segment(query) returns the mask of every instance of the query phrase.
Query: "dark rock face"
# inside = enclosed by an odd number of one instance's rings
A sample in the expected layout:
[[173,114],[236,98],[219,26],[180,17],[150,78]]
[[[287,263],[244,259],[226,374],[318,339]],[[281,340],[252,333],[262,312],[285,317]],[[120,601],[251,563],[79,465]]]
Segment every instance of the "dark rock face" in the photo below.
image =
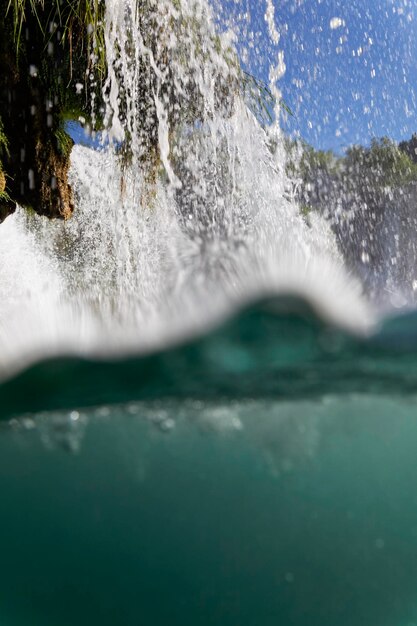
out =
[[0,194],[0,219],[13,211],[16,203],[31,207],[38,213],[49,217],[68,218],[73,210],[72,190],[68,182],[69,155],[72,143],[63,126],[63,113],[75,90],[74,83],[78,78],[82,66],[81,81],[85,72],[87,50],[82,55],[76,47],[76,37],[72,35],[71,53],[63,42],[63,27],[56,18],[56,2],[49,0],[36,4],[36,14],[27,1],[20,29],[16,27],[16,15],[8,0],[0,0],[0,10],[3,17],[0,27],[0,122],[7,145],[0,149],[0,170],[5,176],[6,186]]

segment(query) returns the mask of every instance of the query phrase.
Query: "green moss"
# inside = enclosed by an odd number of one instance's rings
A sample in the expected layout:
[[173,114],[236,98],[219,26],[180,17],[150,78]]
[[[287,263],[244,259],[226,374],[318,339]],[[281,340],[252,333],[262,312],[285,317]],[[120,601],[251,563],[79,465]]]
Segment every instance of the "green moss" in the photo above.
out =
[[55,132],[55,137],[57,142],[57,146],[59,151],[61,155],[67,158],[69,157],[74,143],[72,139],[65,130],[60,126]]
[[9,195],[6,191],[2,191],[4,192],[0,192],[0,203],[7,203],[12,202],[12,201]]
[[[8,140],[4,131],[4,127],[0,116],[0,156],[1,157],[7,156],[9,155],[9,149]],[[1,158],[0,159],[0,171],[4,170],[3,169],[2,166],[2,162]]]

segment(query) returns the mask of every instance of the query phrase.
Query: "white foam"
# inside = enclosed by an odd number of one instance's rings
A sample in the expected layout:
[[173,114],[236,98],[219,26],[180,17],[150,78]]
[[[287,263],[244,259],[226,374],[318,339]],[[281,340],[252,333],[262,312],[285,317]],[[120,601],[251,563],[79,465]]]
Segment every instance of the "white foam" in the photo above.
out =
[[[264,294],[288,293],[306,296],[323,316],[356,332],[367,331],[375,318],[358,284],[347,274],[333,236],[325,220],[316,214],[308,224],[291,198],[285,171],[285,152],[278,133],[274,138],[277,145],[274,155],[268,145],[271,140],[238,96],[227,115],[216,113],[214,102],[215,78],[225,61],[216,49],[206,67],[199,67],[196,60],[176,70],[183,89],[190,80],[197,80],[205,105],[200,122],[181,136],[176,151],[183,156],[181,166],[170,162],[169,110],[161,111],[164,102],[155,93],[162,140],[162,159],[172,184],[160,181],[150,194],[142,177],[139,156],[132,158],[132,167],[122,169],[112,147],[100,153],[77,145],[72,151],[70,176],[77,203],[72,220],[53,222],[19,209],[0,226],[0,377],[5,377],[32,360],[62,353],[98,355],[115,355],[151,350],[208,328],[244,303]],[[127,85],[134,91],[137,69],[132,61],[146,52],[136,29],[137,40],[130,59],[118,59],[119,74],[110,75],[107,86],[109,134],[120,139],[124,134],[123,121],[119,120],[118,92]],[[115,66],[114,48],[125,35],[122,26],[135,15],[128,9],[132,0],[107,0],[108,22],[106,34],[110,68]],[[132,115],[126,122],[133,131],[137,121],[132,99]],[[202,0],[196,3],[183,1],[183,9],[191,11],[191,5],[206,6]],[[214,29],[208,16],[207,43]],[[163,6],[174,8],[167,0]]]

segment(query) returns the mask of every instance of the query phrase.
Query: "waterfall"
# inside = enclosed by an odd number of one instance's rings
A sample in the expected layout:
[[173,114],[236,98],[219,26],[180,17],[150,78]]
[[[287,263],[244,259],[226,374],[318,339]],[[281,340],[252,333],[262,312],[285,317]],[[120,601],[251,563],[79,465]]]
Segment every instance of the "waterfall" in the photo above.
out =
[[[49,221],[20,208],[0,226],[0,375],[4,376],[34,359],[60,353],[109,354],[144,351],[200,331],[246,301],[265,294],[294,293],[307,297],[325,316],[355,330],[367,328],[374,316],[358,282],[348,275],[329,224],[319,215],[304,219],[293,197],[285,169],[285,152],[279,127],[265,128],[246,101],[234,42],[240,33],[217,33],[215,18],[206,0],[149,0],[138,7],[137,0],[106,0],[105,34],[108,75],[102,91],[105,103],[103,145],[99,151],[76,145],[72,151],[70,176],[77,206],[70,221]],[[282,69],[282,57],[270,77],[274,82]]]

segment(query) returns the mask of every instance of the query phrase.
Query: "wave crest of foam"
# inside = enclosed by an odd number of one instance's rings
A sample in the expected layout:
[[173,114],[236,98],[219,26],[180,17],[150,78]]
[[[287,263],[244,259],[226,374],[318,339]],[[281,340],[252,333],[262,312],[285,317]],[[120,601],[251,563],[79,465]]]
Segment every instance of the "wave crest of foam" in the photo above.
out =
[[372,322],[373,316],[357,282],[347,275],[328,224],[317,215],[308,226],[295,206],[285,198],[279,183],[274,186],[272,179],[253,176],[239,199],[244,205],[244,223],[229,224],[226,233],[201,229],[194,214],[192,225],[184,225],[184,217],[170,193],[160,185],[152,205],[144,209],[140,201],[141,187],[139,177],[127,171],[124,182],[114,152],[98,152],[78,146],[73,149],[71,176],[77,199],[77,211],[69,222],[52,222],[19,209],[0,228],[0,375],[4,377],[33,360],[62,353],[97,355],[119,354],[152,350],[171,342],[180,341],[191,333],[202,332],[247,301],[265,294],[292,293],[306,297],[319,313],[333,322],[355,331],[365,331]]
[[[100,355],[152,350],[202,331],[251,299],[280,292],[305,296],[325,318],[356,331],[367,329],[374,318],[357,282],[347,274],[329,224],[318,215],[305,219],[291,197],[291,188],[285,172],[285,153],[278,123],[266,131],[247,107],[238,89],[230,89],[240,81],[236,64],[225,62],[231,43],[216,39],[213,15],[206,0],[163,1],[152,8],[171,23],[182,24],[179,34],[188,40],[181,43],[177,37],[164,38],[158,31],[164,53],[155,59],[143,38],[143,25],[134,0],[106,0],[106,49],[109,72],[103,96],[106,102],[106,132],[109,138],[131,137],[131,166],[122,165],[115,149],[96,151],[80,146],[73,148],[71,178],[76,207],[73,218],[65,222],[52,222],[19,208],[0,228],[0,376],[5,376],[32,360],[64,353]],[[157,127],[161,174],[152,185],[143,170],[143,146]],[[194,99],[199,111],[195,119],[180,122],[176,96],[187,106]],[[146,103],[138,97],[135,90],[147,76]],[[144,124],[142,107],[148,107],[153,116],[150,130]],[[194,24],[198,15],[200,46],[188,24]],[[181,44],[196,48],[190,59],[182,53]],[[122,101],[129,105],[122,117],[117,104]],[[162,71],[157,63],[168,63],[170,72]],[[201,46],[210,53],[197,56]],[[174,21],[179,10],[184,19]],[[172,127],[177,129],[173,146]]]

